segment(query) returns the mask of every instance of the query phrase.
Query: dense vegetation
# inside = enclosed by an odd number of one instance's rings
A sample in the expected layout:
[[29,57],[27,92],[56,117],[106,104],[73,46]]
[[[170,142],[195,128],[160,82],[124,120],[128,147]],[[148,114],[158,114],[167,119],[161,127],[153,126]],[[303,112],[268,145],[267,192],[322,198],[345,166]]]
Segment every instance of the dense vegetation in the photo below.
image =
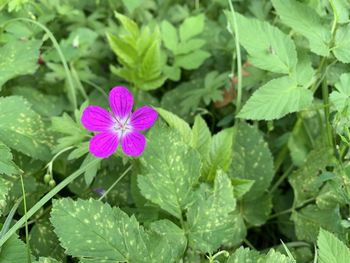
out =
[[143,0],[0,0],[0,263],[115,262],[189,262],[344,263],[349,262],[350,192],[350,23],[350,3],[346,0],[234,0]]

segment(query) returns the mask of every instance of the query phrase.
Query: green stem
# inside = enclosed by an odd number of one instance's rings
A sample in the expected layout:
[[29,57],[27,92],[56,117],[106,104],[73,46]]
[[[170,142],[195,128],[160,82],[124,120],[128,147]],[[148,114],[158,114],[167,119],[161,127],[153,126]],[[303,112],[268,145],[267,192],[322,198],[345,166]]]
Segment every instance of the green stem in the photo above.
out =
[[[239,41],[239,32],[234,8],[232,4],[231,0],[228,0],[229,5],[232,16],[233,23],[232,28],[235,35],[235,44],[237,55],[237,76],[238,80],[237,87],[236,111],[237,114],[240,110],[241,109],[242,91],[242,63],[240,46]],[[233,74],[234,76],[234,72],[232,72]]]
[[25,190],[24,185],[22,174],[21,173],[20,178],[22,191],[23,201],[24,210],[25,226],[25,236],[26,240],[27,256],[27,261],[30,263],[31,263],[31,257],[29,241],[29,233],[28,226],[27,209],[26,194]]
[[269,192],[272,194],[279,186],[288,176],[293,169],[294,165],[290,165],[289,167],[276,182],[271,188]]
[[2,25],[5,25],[12,22],[18,21],[22,21],[32,23],[44,30],[52,42],[54,46],[58,53],[64,68],[66,76],[68,81],[69,86],[68,84],[69,91],[72,97],[72,101],[74,109],[77,109],[77,100],[72,76],[65,57],[56,39],[50,30],[45,26],[39,22],[36,21],[31,19],[25,18],[16,18],[7,21]]
[[100,201],[107,196],[110,191],[124,178],[127,173],[131,170],[132,166],[129,166],[117,180],[109,187],[107,191],[105,191],[103,195],[98,199]]
[[77,178],[87,170],[91,167],[97,164],[100,160],[101,159],[95,159],[83,167],[79,169],[73,173],[65,179],[54,188],[37,202],[23,217],[18,220],[0,240],[0,247],[2,247],[7,240],[19,229],[22,227],[26,220],[33,216],[37,211],[38,211],[50,200],[59,192]]

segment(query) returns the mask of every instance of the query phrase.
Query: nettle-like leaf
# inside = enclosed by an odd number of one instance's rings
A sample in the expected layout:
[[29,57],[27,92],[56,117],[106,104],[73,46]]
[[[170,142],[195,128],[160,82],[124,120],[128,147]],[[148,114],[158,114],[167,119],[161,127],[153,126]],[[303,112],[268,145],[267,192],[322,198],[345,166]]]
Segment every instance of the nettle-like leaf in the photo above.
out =
[[157,111],[160,115],[167,123],[169,126],[181,134],[182,138],[182,140],[188,144],[191,142],[192,136],[192,132],[190,127],[188,123],[187,122],[171,112],[163,109],[161,108],[156,108]]
[[319,263],[346,263],[349,261],[350,255],[350,249],[333,234],[321,228],[317,239],[318,253]]
[[19,171],[19,169],[13,161],[13,157],[10,149],[4,144],[0,141],[0,175],[3,174],[8,175],[10,176],[18,173]]
[[232,151],[233,135],[234,131],[232,127],[221,131],[213,136],[210,145],[208,159],[203,159],[203,166],[202,175],[209,180],[213,180],[215,175],[218,170],[228,171],[232,161]]
[[202,13],[198,15],[186,18],[180,26],[178,31],[170,22],[164,20],[161,24],[162,39],[165,47],[171,51],[174,61],[172,66],[167,66],[165,71],[171,80],[179,80],[181,74],[180,67],[189,70],[195,69],[201,66],[210,55],[208,52],[203,50],[202,48],[206,43],[204,39],[197,37],[204,31],[205,17]]
[[154,203],[158,205],[163,209],[178,218],[182,218],[182,211],[193,201],[193,194],[192,187],[197,184],[200,174],[201,162],[198,152],[187,145],[183,142],[180,135],[175,131],[169,128],[163,126],[149,132],[149,142],[143,155],[140,159],[142,166],[142,172],[143,176],[138,176],[138,185],[143,196]]
[[239,113],[238,116],[240,118],[256,120],[272,120],[281,118],[288,114],[302,110],[311,105],[313,98],[313,93],[305,87],[298,85],[295,79],[286,76],[281,78],[273,79],[258,89],[248,100]]
[[211,138],[211,133],[204,119],[199,115],[198,114],[195,118],[193,127],[192,128],[191,144],[190,145],[200,153],[202,160],[208,160],[209,158],[209,153],[211,145],[212,137]]
[[327,56],[329,53],[329,43],[331,39],[331,32],[329,24],[327,20],[323,19],[318,15],[316,11],[304,3],[301,3],[295,0],[273,0],[272,2],[275,9],[277,13],[280,17],[283,23],[289,26],[295,31],[301,34],[308,39],[310,46],[311,51],[319,55],[323,56]]
[[335,41],[334,46],[332,50],[336,58],[340,61],[344,63],[350,63],[350,52],[348,48],[350,44],[350,27],[347,23],[347,25],[341,26],[338,29],[336,33]]
[[53,138],[48,132],[40,115],[33,111],[30,104],[23,98],[19,96],[0,97],[0,139],[8,146],[27,155],[33,157],[31,158],[46,160],[50,155],[50,148],[53,144]]
[[270,184],[274,175],[273,160],[272,156],[267,144],[264,140],[262,135],[258,128],[247,124],[241,123],[236,129],[233,147],[232,160],[229,175],[234,178],[253,180],[254,182],[247,194],[244,197],[248,200],[253,200],[261,195],[266,191]]
[[163,84],[166,79],[162,72],[164,64],[164,55],[161,50],[160,46],[161,42],[160,31],[156,28],[152,33],[150,27],[145,27],[141,29],[138,26],[134,21],[119,13],[115,13],[115,15],[122,25],[123,32],[118,32],[118,36],[108,32],[107,36],[109,43],[112,49],[117,56],[122,67],[117,68],[111,65],[111,71],[118,76],[126,80],[142,90],[150,90],[158,88]]
[[335,108],[338,112],[342,112],[346,113],[346,116],[350,111],[349,103],[350,101],[350,73],[345,73],[340,76],[339,80],[335,85],[336,90],[333,91],[330,95],[330,100],[333,104]]
[[[152,223],[151,231],[145,231],[139,224],[133,215],[130,217],[118,208],[114,208],[97,200],[80,200],[74,201],[70,199],[61,199],[54,202],[53,208],[51,214],[51,221],[60,240],[62,245],[66,250],[69,255],[80,258],[80,262],[174,262],[181,256],[186,246],[185,238],[180,229],[169,221],[165,220]],[[166,235],[167,231],[173,232],[173,235]]]
[[[15,263],[13,262],[20,263],[28,263],[28,255],[26,245],[24,242],[19,239],[17,235],[12,235],[1,248],[0,253],[0,262],[3,263]],[[34,260],[33,256],[31,254],[30,256],[32,261]]]
[[0,55],[1,59],[0,66],[0,91],[2,85],[7,81],[15,77],[22,75],[29,74],[33,74],[36,70],[38,66],[37,62],[39,55],[39,51],[42,42],[37,40],[30,40],[26,41],[12,41],[0,48]]
[[319,180],[317,175],[330,163],[332,162],[332,158],[334,158],[332,154],[332,150],[324,147],[317,149],[315,149],[309,153],[303,166],[301,167],[289,177],[289,181],[292,186],[294,193],[294,202],[295,206],[299,206],[305,201],[316,196],[323,182]]
[[216,176],[214,183],[214,189],[209,193],[206,192],[206,188],[200,188],[198,193],[197,201],[188,209],[187,218],[187,226],[189,234],[189,243],[192,248],[204,252],[214,252],[220,245],[229,243],[234,238],[243,233],[245,228],[241,228],[239,223],[240,217],[237,217],[232,214],[236,207],[236,201],[233,194],[233,188],[228,176],[221,171],[219,171]]
[[227,262],[228,263],[248,263],[252,262],[261,263],[293,263],[297,262],[295,260],[284,255],[279,252],[275,251],[274,249],[270,249],[268,253],[265,255],[259,253],[259,252],[245,248],[241,247],[235,251],[230,257]]
[[[237,13],[237,20],[239,31],[239,37],[240,43],[247,51],[250,57],[249,60],[254,66],[277,73],[285,73],[287,74],[293,71],[297,63],[297,55],[294,42],[285,34],[276,27],[272,26],[266,22],[263,22],[256,19],[249,19]],[[227,13],[228,19],[232,19],[230,13]]]
[[341,224],[341,220],[342,220],[338,206],[327,209],[321,209],[314,205],[309,205],[297,211],[293,211],[291,218],[294,223],[296,236],[300,240],[304,240],[310,242],[316,242],[317,237],[320,227],[326,229],[344,237],[345,231]]

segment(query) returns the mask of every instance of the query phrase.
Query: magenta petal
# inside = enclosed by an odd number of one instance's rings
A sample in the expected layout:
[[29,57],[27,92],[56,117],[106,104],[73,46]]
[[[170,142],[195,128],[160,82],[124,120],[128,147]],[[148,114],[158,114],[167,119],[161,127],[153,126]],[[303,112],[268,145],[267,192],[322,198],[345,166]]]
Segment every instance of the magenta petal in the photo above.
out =
[[152,108],[147,106],[143,106],[132,113],[130,123],[132,127],[136,130],[142,130],[150,128],[154,123],[158,117],[158,113]]
[[126,119],[124,118],[128,117],[131,112],[133,104],[133,98],[132,94],[127,88],[121,87],[115,87],[110,91],[109,96],[109,101],[111,109],[115,116],[121,119]]
[[110,129],[113,124],[113,122],[111,114],[106,110],[98,106],[88,106],[83,112],[82,114],[81,121],[84,127],[89,130],[92,131],[105,131],[110,130]]
[[124,134],[121,141],[122,147],[123,152],[127,155],[132,156],[137,156],[141,155],[145,148],[146,140],[145,136],[142,134],[138,132],[134,131],[135,132],[130,132],[126,134]]
[[90,141],[89,147],[89,151],[95,156],[101,158],[106,158],[112,155],[116,150],[118,146],[118,141],[119,139],[117,134],[116,133],[108,132],[104,132],[102,133],[94,135]]

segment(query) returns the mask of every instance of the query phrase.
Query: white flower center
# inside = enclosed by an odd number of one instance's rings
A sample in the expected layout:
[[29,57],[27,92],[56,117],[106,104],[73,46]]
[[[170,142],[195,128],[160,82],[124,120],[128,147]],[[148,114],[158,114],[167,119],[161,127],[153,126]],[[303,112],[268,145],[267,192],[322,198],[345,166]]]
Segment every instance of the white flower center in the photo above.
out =
[[115,118],[114,120],[114,124],[112,128],[115,132],[117,132],[119,136],[122,136],[126,134],[127,133],[132,131],[132,126],[128,123],[130,122],[130,118],[125,118],[127,119],[122,120]]

